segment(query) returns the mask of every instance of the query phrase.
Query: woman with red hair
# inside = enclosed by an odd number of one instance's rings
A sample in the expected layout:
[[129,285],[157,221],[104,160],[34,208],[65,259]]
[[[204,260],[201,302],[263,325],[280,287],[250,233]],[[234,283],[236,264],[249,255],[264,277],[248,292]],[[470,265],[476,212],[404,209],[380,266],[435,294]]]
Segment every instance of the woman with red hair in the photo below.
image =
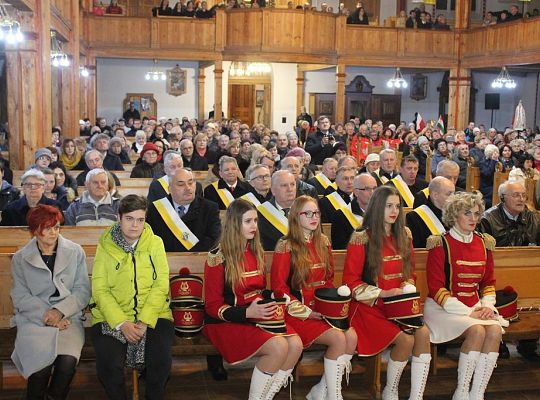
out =
[[64,220],[62,213],[57,208],[47,205],[38,205],[30,210],[28,217],[28,226],[33,237],[28,244],[15,254],[12,261],[12,275],[13,281],[11,293],[15,314],[11,322],[18,327],[12,359],[20,373],[27,379],[27,399],[66,399],[84,341],[83,314],[90,297],[90,288],[84,250],[79,245],[66,239],[60,235],[60,226]]

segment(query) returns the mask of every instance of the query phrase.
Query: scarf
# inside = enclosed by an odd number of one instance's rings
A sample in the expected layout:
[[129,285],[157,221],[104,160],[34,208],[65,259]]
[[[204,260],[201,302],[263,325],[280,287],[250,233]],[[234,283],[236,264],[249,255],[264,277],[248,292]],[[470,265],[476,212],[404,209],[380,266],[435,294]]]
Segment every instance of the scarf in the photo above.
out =
[[75,149],[75,152],[72,158],[69,158],[66,153],[61,153],[60,160],[66,168],[67,170],[71,170],[75,168],[79,163],[81,159],[82,156],[78,149]]

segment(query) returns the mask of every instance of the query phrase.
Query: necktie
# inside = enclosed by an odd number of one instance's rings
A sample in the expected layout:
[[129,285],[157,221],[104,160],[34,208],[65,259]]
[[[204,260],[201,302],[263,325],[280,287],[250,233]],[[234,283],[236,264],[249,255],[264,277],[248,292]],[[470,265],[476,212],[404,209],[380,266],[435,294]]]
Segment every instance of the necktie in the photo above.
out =
[[186,210],[185,206],[181,205],[179,206],[178,207],[178,213],[180,218],[181,218],[185,215],[186,211]]
[[233,193],[234,193],[235,187],[234,186],[230,186],[229,189],[230,192]]
[[288,216],[290,209],[291,208],[284,208],[283,211],[285,215],[285,217],[289,217]]

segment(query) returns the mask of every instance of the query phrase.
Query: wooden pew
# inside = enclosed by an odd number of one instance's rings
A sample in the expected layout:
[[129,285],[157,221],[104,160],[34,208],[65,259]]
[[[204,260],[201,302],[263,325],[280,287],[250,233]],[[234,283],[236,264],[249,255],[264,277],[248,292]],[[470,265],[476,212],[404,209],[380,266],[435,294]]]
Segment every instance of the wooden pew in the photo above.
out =
[[475,190],[479,190],[480,184],[480,172],[478,167],[472,166],[468,166],[467,170],[466,181],[466,190],[467,192],[471,192]]
[[492,205],[497,205],[500,201],[500,199],[498,193],[498,189],[501,184],[508,180],[509,172],[508,170],[504,172],[500,170],[502,166],[502,163],[500,167],[499,164],[501,163],[497,163],[498,167],[498,169],[496,166],[496,170],[494,174],[493,186]]

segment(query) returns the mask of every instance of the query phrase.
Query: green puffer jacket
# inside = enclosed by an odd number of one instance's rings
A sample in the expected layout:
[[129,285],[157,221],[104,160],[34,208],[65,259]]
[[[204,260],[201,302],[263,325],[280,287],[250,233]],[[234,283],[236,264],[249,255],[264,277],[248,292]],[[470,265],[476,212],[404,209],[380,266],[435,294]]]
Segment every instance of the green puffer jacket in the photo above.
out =
[[172,320],[172,314],[169,305],[169,269],[162,239],[154,234],[150,226],[145,223],[145,227],[137,245],[134,257],[127,253],[113,242],[111,234],[112,226],[105,231],[101,237],[95,254],[92,276],[92,297],[90,304],[92,308],[93,324],[106,321],[112,329],[127,320],[134,322],[142,321],[151,328],[155,328],[158,318]]

